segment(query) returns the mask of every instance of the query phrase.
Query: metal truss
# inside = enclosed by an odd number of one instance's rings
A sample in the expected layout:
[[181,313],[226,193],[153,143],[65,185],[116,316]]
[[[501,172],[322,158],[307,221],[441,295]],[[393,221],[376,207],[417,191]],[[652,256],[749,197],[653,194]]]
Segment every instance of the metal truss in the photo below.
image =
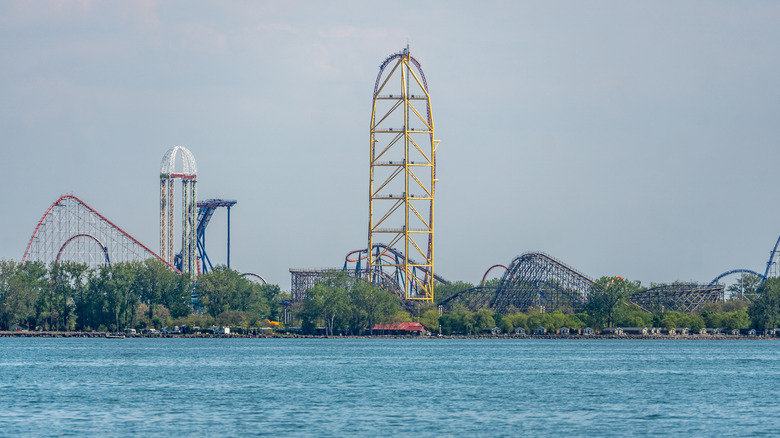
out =
[[485,308],[490,309],[496,312],[491,306],[494,301],[497,289],[495,286],[477,286],[456,293],[439,303],[440,307],[449,311],[459,307],[474,312],[480,309]]
[[484,307],[496,312],[505,313],[513,309],[524,311],[535,309],[546,311],[562,310],[579,311],[583,309],[587,301],[587,295],[593,282],[590,278],[571,267],[546,254],[537,252],[529,252],[515,258],[509,266],[493,265],[486,273],[496,267],[504,267],[505,271],[498,285],[494,287],[479,286],[458,293],[439,303],[447,309],[459,305],[474,311]]
[[381,272],[378,273],[370,280],[365,269],[348,269],[324,268],[322,269],[290,269],[291,277],[291,301],[295,302],[304,300],[306,296],[307,291],[325,278],[329,274],[342,271],[346,272],[348,276],[362,279],[369,281],[378,286],[382,289],[393,293],[403,300],[404,294],[403,290],[399,288],[398,284],[391,276]]
[[[86,264],[92,268],[118,262],[140,261],[150,258],[156,258],[165,262],[162,258],[75,196],[67,195],[59,198],[50,206],[36,226],[22,261],[39,261],[47,264],[57,261],[71,261]],[[170,263],[166,262],[171,268],[176,270]]]
[[[405,284],[411,282],[421,283],[432,275],[435,281],[442,284],[448,282],[443,277],[430,273],[428,269],[411,259],[407,265],[403,252],[390,248],[383,244],[377,243],[372,248],[373,260],[380,260],[385,263],[375,264],[371,270],[367,263],[363,264],[368,258],[367,249],[362,249],[351,251],[346,255],[343,270],[350,271],[362,272],[361,276],[370,282],[384,287],[389,279],[396,283],[395,289],[403,292]],[[404,265],[411,266],[411,273],[415,278],[411,281],[404,281],[406,271],[402,270]],[[406,299],[406,294],[402,293],[401,298]]]
[[549,310],[565,309],[578,310],[584,307],[593,280],[573,268],[546,254],[538,252],[529,252],[515,258],[502,277],[496,291],[495,297],[491,307],[499,311],[503,311],[511,306],[523,310],[533,307]]
[[689,284],[667,284],[648,289],[632,294],[630,300],[645,311],[650,312],[675,311],[688,313],[696,311],[704,304],[724,301],[724,285],[716,284],[705,285]]
[[211,199],[197,202],[198,211],[196,231],[198,255],[202,262],[201,267],[202,273],[206,273],[210,269],[214,269],[206,251],[206,246],[205,231],[216,209],[220,207],[226,207],[227,211],[227,267],[230,268],[230,215],[231,209],[237,202],[236,200],[216,199]]
[[[434,137],[434,128],[431,112],[431,102],[426,79],[418,61],[411,56],[408,47],[402,52],[391,55],[381,64],[374,90],[370,134],[370,183],[369,192],[368,271],[374,271],[378,266],[402,270],[399,281],[406,299],[433,301],[434,216],[435,152],[438,142]],[[396,248],[405,256],[396,262],[383,250],[378,255],[371,251],[377,241],[389,239],[390,243],[384,249]],[[423,277],[418,277],[415,271],[424,271]]]
[[767,264],[763,277],[765,279],[771,277],[776,277],[780,276],[780,237],[779,237],[773,249],[770,253],[770,257]]
[[258,274],[254,273],[242,273],[241,276],[250,280],[251,281],[258,282],[262,284],[263,285],[268,285],[268,282],[263,277]]
[[[196,184],[197,166],[193,155],[189,150],[181,146],[175,146],[166,152],[161,163],[160,172],[160,242],[162,258],[170,264],[176,263],[183,273],[192,274],[197,273],[196,258],[197,245],[196,240],[196,202],[197,195]],[[182,245],[179,257],[175,257],[174,246],[174,182],[177,178],[182,181],[182,211],[181,215],[182,223],[181,235]],[[176,171],[176,160],[181,153],[182,171]]]
[[766,276],[759,273],[755,271],[748,269],[734,269],[725,272],[719,275],[709,283],[710,286],[716,284],[723,278],[730,275],[736,274],[740,274],[744,275],[746,273],[755,275],[762,278],[762,282],[766,280]]

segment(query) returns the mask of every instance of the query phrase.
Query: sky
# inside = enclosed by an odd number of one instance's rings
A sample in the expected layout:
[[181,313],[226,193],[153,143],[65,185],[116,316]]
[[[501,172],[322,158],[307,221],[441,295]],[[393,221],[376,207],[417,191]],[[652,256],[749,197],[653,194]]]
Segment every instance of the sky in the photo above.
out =
[[[174,1],[9,0],[0,2],[0,190],[4,202],[0,219],[0,258],[21,260],[37,221],[61,194],[74,194],[152,249],[159,252],[159,166],[165,151],[178,144],[191,150],[198,164],[198,199],[227,198],[239,201],[231,211],[231,268],[256,273],[289,291],[291,268],[342,267],[346,252],[367,246],[370,119],[373,87],[382,60],[408,45],[427,77],[438,146],[435,212],[435,271],[447,279],[477,283],[488,268],[529,251],[545,252],[593,278],[617,275],[642,282],[709,281],[728,269],[745,268],[763,272],[780,230],[780,205],[777,201],[780,128],[780,3],[767,1],[531,1],[333,1]],[[216,212],[207,232],[208,253],[213,263],[226,263],[226,213]]]

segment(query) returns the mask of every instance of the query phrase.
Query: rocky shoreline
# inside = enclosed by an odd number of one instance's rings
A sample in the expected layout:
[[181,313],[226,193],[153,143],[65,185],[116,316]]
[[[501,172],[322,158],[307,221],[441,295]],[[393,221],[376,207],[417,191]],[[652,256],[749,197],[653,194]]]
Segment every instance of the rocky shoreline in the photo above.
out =
[[39,338],[177,338],[263,338],[267,339],[278,338],[321,339],[468,339],[512,340],[525,339],[529,340],[556,339],[584,340],[588,339],[623,340],[630,339],[653,340],[764,340],[768,341],[780,340],[780,337],[762,336],[716,335],[699,334],[685,335],[603,335],[600,334],[590,335],[466,335],[419,336],[383,335],[348,336],[324,336],[289,334],[280,334],[276,333],[267,335],[235,334],[130,334],[99,332],[64,332],[42,331],[29,332],[19,331],[0,331],[0,337]]

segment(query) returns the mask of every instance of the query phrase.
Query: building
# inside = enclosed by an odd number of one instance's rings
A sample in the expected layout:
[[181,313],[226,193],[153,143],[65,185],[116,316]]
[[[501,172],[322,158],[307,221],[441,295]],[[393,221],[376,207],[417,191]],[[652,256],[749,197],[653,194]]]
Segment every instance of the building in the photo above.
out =
[[400,322],[402,323],[381,324],[377,324],[371,329],[375,332],[380,332],[381,334],[394,335],[417,335],[421,336],[430,334],[430,330],[429,330],[419,322]]
[[490,328],[485,328],[484,331],[493,336],[501,335],[502,333],[500,328],[498,327],[488,327]]
[[21,323],[16,323],[10,326],[10,331],[21,332],[25,332],[29,331],[29,327],[25,324]]
[[625,327],[627,328],[623,328],[623,333],[629,335],[637,335],[644,336],[648,334],[648,329],[645,327]]

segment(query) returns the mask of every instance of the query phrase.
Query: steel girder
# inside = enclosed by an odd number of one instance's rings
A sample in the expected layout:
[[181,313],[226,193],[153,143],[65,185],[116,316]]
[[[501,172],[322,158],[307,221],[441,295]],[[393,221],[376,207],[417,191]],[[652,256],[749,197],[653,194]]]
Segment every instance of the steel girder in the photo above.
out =
[[[351,277],[357,278],[369,281],[367,271],[356,269],[346,269],[327,268],[323,269],[290,269],[291,277],[291,301],[295,302],[304,300],[306,296],[307,291],[325,278],[329,274],[335,272],[344,271]],[[397,282],[388,274],[381,272],[375,272],[371,282],[382,289],[390,292],[404,300],[404,291],[400,289]]]
[[497,311],[504,311],[511,306],[523,311],[533,307],[539,307],[546,310],[566,309],[579,310],[583,308],[593,280],[573,268],[546,254],[538,252],[528,252],[514,259],[501,279],[490,307]]
[[[406,299],[433,301],[434,250],[433,246],[434,224],[435,153],[438,142],[434,137],[434,128],[431,112],[431,101],[426,80],[418,61],[411,56],[408,47],[401,52],[391,55],[381,65],[374,88],[370,135],[369,223],[367,253],[369,270],[384,266],[401,270],[400,283]],[[396,247],[404,256],[400,262],[390,262],[384,251],[377,256],[371,251],[379,239],[390,239],[387,248]],[[415,271],[421,271],[425,275],[418,277]]]
[[723,302],[724,298],[724,290],[725,286],[717,284],[711,285],[685,284],[667,284],[648,289],[635,293],[630,297],[631,301],[647,312],[666,311],[668,310],[688,313],[696,311],[705,303]]
[[486,308],[499,313],[505,313],[512,309],[524,311],[534,308],[544,311],[562,310],[579,311],[583,309],[587,299],[587,295],[593,282],[591,279],[573,268],[546,254],[537,252],[528,252],[514,259],[507,269],[497,286],[479,286],[459,292],[438,304],[449,309],[462,306],[472,311]]
[[178,272],[172,265],[78,198],[72,195],[64,195],[55,201],[44,214],[34,230],[22,261],[39,261],[47,264],[56,261],[69,261],[84,263],[93,268],[103,266],[109,263],[141,261],[151,258],[159,259]]

